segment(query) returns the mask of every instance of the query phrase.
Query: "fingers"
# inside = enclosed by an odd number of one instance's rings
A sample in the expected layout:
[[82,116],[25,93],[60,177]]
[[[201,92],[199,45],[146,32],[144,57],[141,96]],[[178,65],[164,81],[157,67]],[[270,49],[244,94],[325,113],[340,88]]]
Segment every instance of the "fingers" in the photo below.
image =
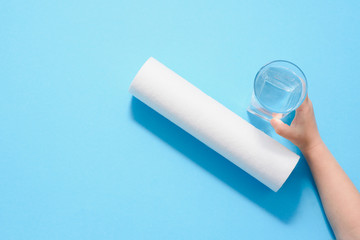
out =
[[309,97],[308,99],[308,94],[305,99],[301,105],[299,106],[297,110],[300,110],[301,111],[307,108],[307,106],[311,103]]
[[291,138],[292,140],[293,132],[291,128],[291,127],[284,123],[279,119],[275,118],[273,118],[270,122],[274,129],[276,133],[285,138],[290,140]]
[[281,113],[272,113],[272,117],[274,118],[281,119],[283,116],[283,114]]

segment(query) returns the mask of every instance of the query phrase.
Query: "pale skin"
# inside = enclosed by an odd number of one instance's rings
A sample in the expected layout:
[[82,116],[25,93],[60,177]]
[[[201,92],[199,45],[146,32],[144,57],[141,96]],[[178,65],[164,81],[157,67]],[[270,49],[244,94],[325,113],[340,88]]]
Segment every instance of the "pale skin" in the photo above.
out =
[[360,239],[360,194],[352,182],[338,163],[326,146],[322,140],[319,133],[316,122],[312,103],[307,96],[302,105],[296,110],[296,114],[294,119],[290,126],[275,118],[271,119],[271,124],[277,133],[291,141],[300,149],[307,161],[313,176],[327,217],[337,239],[351,240],[354,239]]

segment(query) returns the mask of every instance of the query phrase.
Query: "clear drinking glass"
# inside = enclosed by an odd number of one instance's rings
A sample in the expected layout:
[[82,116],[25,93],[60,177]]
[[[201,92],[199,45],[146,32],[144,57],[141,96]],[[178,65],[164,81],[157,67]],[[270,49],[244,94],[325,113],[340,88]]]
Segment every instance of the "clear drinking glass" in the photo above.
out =
[[269,121],[274,117],[283,118],[300,106],[304,100],[307,94],[307,81],[305,75],[299,67],[289,61],[281,60],[277,60],[269,63],[262,67],[255,76],[254,85],[254,91],[252,96],[251,103],[248,109],[249,112],[262,118]]

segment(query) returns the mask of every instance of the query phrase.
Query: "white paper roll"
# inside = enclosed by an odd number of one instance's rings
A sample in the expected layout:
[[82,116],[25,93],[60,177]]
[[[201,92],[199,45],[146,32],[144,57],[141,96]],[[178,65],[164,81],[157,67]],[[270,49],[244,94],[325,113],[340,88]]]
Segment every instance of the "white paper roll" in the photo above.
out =
[[247,122],[240,117],[206,94],[153,58],[149,58],[139,71],[130,86],[129,91],[137,98],[211,148],[260,181],[274,191],[278,191],[290,174],[299,160],[299,156]]

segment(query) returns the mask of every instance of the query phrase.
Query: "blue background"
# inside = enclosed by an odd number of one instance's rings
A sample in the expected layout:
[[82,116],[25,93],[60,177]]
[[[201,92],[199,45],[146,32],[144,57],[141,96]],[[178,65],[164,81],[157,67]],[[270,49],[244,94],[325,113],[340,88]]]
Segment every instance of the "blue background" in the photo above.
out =
[[274,133],[269,126],[247,114],[246,109],[250,101],[254,76],[261,66],[272,60],[283,59],[290,60],[300,66],[307,76],[309,84],[309,95],[313,102],[320,132],[327,145],[358,188],[360,184],[359,168],[360,164],[358,119],[360,118],[359,96],[360,42],[360,1],[187,1],[0,1],[0,239],[328,239],[334,236],[327,222],[309,169],[303,157],[281,190],[276,194],[127,93],[130,82],[148,57],[153,56],[202,90],[294,151],[299,153],[297,148]]

